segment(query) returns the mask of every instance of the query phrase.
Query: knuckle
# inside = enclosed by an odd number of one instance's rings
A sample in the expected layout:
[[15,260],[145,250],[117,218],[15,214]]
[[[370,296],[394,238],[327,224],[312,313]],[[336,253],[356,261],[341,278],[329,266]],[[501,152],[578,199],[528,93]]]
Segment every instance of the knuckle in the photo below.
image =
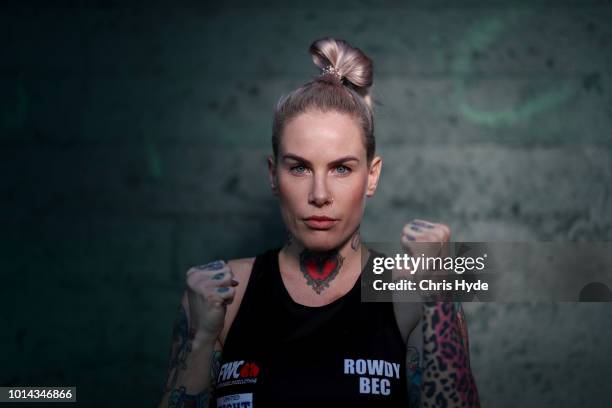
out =
[[224,282],[228,278],[229,274],[222,270],[218,270],[208,274],[207,279],[208,277],[207,282],[211,285],[216,286],[220,283]]
[[227,265],[225,261],[221,260],[216,260],[203,264],[194,266],[190,269],[192,269],[195,271],[208,271],[206,272],[215,271],[220,271],[224,269]]
[[222,297],[224,298],[233,297],[235,293],[233,287],[223,286],[215,288],[216,293]]
[[415,240],[414,237],[413,237],[409,235],[405,234],[401,236],[401,241],[406,244],[409,244]]
[[185,275],[188,277],[194,273],[198,271],[197,270],[196,268],[192,266],[193,267],[191,267],[186,271]]
[[186,284],[188,288],[193,290],[197,287],[196,282],[197,284],[197,280],[192,277],[194,276],[188,276],[186,279]]
[[434,233],[428,232],[430,233],[424,233],[421,237],[421,242],[435,242],[439,241],[438,236]]

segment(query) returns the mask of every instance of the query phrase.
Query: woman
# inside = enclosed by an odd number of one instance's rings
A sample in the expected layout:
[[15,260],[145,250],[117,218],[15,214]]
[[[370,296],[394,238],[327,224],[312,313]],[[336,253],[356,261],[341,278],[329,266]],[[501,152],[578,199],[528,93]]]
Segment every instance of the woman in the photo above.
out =
[[[370,89],[373,77],[372,62],[362,51],[341,40],[325,38],[312,43],[309,51],[322,74],[280,100],[275,110],[272,139],[273,154],[268,158],[269,183],[279,202],[282,217],[290,236],[283,248],[271,250],[254,258],[212,262],[187,271],[187,288],[179,308],[166,387],[160,406],[234,407],[289,406],[477,406],[478,400],[467,357],[467,341],[461,310],[451,303],[418,304],[366,303],[360,301],[360,279],[363,262],[371,262],[372,254],[361,242],[359,230],[367,198],[375,194],[383,160],[376,154]],[[448,242],[451,233],[445,225],[416,220],[403,227],[402,242],[408,250],[416,242]]]

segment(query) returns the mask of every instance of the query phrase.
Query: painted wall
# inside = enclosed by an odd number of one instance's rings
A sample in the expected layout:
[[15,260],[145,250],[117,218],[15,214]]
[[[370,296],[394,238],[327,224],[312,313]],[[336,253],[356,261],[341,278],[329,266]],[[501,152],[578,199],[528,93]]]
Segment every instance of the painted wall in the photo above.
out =
[[[605,241],[612,239],[612,3],[601,1],[340,1],[283,2],[274,0],[255,6],[250,2],[219,2],[214,6],[193,2],[100,2],[88,4],[67,1],[9,2],[0,6],[3,37],[0,55],[1,286],[0,385],[78,385],[78,400],[91,407],[155,405],[164,375],[174,315],[187,267],[214,259],[252,256],[283,241],[283,228],[266,180],[265,156],[269,151],[272,106],[280,96],[317,74],[306,51],[313,39],[328,35],[343,38],[364,50],[375,61],[376,135],[385,164],[378,193],[369,203],[362,233],[367,240],[383,240],[413,217],[448,223],[456,240]],[[484,407],[610,407],[612,308],[609,304],[490,304],[467,304],[473,366]]]

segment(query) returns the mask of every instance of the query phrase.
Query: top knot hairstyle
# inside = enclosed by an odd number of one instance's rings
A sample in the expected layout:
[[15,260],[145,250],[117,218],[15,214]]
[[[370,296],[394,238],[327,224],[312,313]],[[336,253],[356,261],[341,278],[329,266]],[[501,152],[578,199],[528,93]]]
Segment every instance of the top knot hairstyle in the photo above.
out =
[[352,46],[347,41],[327,37],[315,41],[309,46],[309,51],[316,66],[321,70],[320,74],[307,83],[288,94],[281,97],[275,108],[273,124],[272,143],[274,157],[277,157],[280,139],[285,126],[291,119],[304,112],[311,110],[319,110],[325,112],[334,110],[352,115],[359,120],[363,131],[368,164],[373,159],[375,152],[374,123],[370,91],[373,81],[373,62],[361,50]]

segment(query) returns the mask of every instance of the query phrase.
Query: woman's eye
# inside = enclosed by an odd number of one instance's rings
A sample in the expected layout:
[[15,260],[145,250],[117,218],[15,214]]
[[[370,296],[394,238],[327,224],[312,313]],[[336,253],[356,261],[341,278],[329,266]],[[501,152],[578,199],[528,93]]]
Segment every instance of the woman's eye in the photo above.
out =
[[343,165],[336,167],[336,172],[339,174],[346,174],[350,173],[351,169]]
[[306,170],[305,166],[299,165],[300,166],[295,166],[290,169],[291,172],[294,173],[301,174],[306,172]]

